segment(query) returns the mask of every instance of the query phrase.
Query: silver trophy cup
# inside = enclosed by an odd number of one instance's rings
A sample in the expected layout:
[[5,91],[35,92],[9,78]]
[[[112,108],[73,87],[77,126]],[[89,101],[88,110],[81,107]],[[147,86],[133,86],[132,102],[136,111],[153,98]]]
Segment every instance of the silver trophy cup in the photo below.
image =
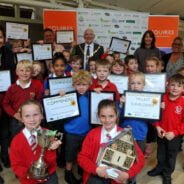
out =
[[60,133],[55,134],[57,133],[55,131],[45,130],[39,130],[37,136],[38,144],[40,145],[41,149],[41,153],[39,159],[33,162],[29,170],[28,171],[28,175],[30,178],[40,180],[45,179],[47,178],[49,174],[48,171],[48,167],[44,160],[44,154],[45,150],[49,148],[51,144],[51,143],[55,138],[60,136],[60,140],[61,140],[63,135],[64,134]]

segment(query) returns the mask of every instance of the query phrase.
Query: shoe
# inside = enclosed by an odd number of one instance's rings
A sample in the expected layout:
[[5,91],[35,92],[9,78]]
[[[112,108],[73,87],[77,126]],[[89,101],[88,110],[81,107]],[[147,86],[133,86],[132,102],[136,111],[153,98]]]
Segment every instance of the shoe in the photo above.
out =
[[4,184],[4,180],[0,175],[0,184]]
[[0,165],[0,172],[3,171],[3,168],[1,164]]
[[9,157],[2,157],[2,162],[5,168],[10,168],[10,162]]
[[79,184],[79,182],[75,177],[72,172],[73,171],[65,170],[65,174],[64,178],[67,183],[70,184]]
[[152,170],[147,172],[147,175],[150,176],[154,177],[155,176],[162,175],[162,170],[156,167],[157,168],[152,169]]

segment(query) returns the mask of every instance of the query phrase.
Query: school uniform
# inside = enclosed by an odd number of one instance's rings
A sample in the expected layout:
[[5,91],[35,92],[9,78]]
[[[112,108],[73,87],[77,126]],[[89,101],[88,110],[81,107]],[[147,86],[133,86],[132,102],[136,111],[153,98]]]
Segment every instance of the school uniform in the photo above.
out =
[[115,93],[115,97],[116,101],[119,101],[120,100],[120,96],[118,91],[116,85],[108,80],[106,81],[108,82],[106,86],[104,87],[103,87],[98,83],[98,79],[93,79],[93,83],[92,84],[89,88],[89,90],[94,90],[96,88],[101,88],[103,93],[103,91],[106,92],[114,92]]
[[[96,163],[98,154],[101,146],[105,141],[105,143],[107,142],[107,138],[105,129],[102,127],[97,127],[89,132],[86,137],[83,143],[82,149],[78,156],[78,161],[79,165],[83,168],[84,172],[83,177],[83,183],[86,184],[91,176],[97,176],[96,169],[97,169],[97,165]],[[144,165],[144,157],[142,152],[138,146],[136,144],[136,147],[138,162],[136,161],[127,173],[129,174],[129,178],[131,178],[137,175],[140,171]],[[120,127],[116,126],[109,132],[109,133],[111,137],[112,138],[116,136],[118,132],[122,130]],[[114,180],[110,180],[110,182],[111,184],[115,184],[116,183]]]
[[[27,179],[28,171],[34,161],[38,160],[39,157],[41,152],[41,148],[38,144],[34,147],[34,151],[31,145],[31,136],[32,136],[30,132],[27,128],[25,128],[15,136],[12,141],[10,149],[10,156],[11,166],[13,170],[13,171],[18,178],[21,184],[37,184],[38,182],[37,180],[33,179]],[[56,151],[54,150],[46,150],[44,153],[44,160],[46,163],[48,167],[49,176],[52,177],[55,182],[52,184],[58,184],[57,179],[57,175],[55,174],[57,166],[56,163]],[[34,135],[35,136],[37,137],[36,131]]]

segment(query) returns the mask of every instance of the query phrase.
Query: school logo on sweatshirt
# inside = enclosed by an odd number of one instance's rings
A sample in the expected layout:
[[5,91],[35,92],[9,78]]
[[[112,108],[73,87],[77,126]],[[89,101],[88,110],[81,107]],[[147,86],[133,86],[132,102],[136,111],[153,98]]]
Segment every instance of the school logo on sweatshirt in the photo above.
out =
[[181,114],[182,110],[182,107],[180,106],[176,106],[175,113],[177,114]]

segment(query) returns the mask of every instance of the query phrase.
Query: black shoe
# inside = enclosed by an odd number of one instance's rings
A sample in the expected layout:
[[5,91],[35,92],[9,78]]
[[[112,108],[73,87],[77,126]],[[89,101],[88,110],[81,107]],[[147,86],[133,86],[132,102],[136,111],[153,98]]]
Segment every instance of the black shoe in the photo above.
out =
[[0,165],[0,172],[3,171],[3,168],[1,164]]
[[0,175],[0,184],[4,184],[4,180]]
[[79,182],[75,177],[72,172],[72,171],[65,170],[65,178],[64,176],[65,181],[69,184],[79,184]]
[[2,157],[2,162],[5,168],[10,168],[10,162],[9,157]]
[[154,177],[155,176],[162,175],[162,170],[156,167],[157,168],[152,169],[152,170],[147,172],[147,175],[150,176]]

